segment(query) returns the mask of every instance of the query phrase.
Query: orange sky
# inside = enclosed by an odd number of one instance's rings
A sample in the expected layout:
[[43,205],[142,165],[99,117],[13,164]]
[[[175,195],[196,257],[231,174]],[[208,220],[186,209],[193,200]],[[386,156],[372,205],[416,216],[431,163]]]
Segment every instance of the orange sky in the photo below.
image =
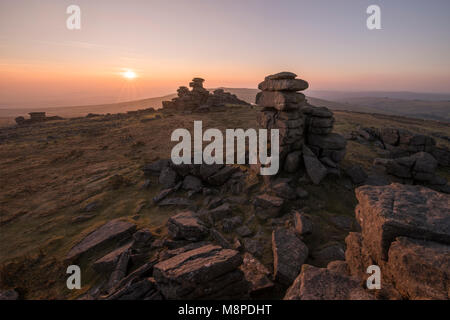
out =
[[[401,0],[382,4],[383,30],[370,31],[365,27],[366,9],[370,1],[264,1],[207,1],[203,0],[181,1],[78,1],[82,14],[82,30],[70,31],[66,27],[68,1],[43,1],[3,0],[0,7],[0,107],[31,107],[73,105],[115,102],[163,95],[175,92],[178,86],[185,85],[195,76],[206,78],[205,87],[212,88],[221,86],[255,88],[265,75],[286,70],[292,71],[308,81],[312,90],[386,91],[450,92],[450,25],[449,20],[450,2],[437,0],[431,3]],[[134,70],[138,76],[135,80],[125,80],[120,73],[128,69]]]

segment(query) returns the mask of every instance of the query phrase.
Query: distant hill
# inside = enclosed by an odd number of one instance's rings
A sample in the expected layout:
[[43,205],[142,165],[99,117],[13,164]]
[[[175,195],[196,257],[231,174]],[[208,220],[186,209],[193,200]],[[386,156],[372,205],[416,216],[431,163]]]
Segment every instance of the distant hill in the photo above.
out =
[[319,90],[308,90],[308,95],[322,99],[334,101],[339,101],[351,98],[364,98],[368,97],[379,98],[386,98],[406,100],[414,100],[437,101],[450,101],[450,93],[422,93],[418,92],[398,91],[341,91]]
[[[410,100],[385,97],[366,97],[342,96],[349,93],[339,93],[328,91],[318,91],[308,90],[306,93],[311,104],[317,106],[324,106],[334,110],[344,110],[371,113],[378,113],[405,116],[414,118],[436,120],[450,122],[450,99],[445,101],[429,100]],[[8,125],[14,123],[14,118],[18,116],[27,116],[28,113],[34,111],[46,111],[48,116],[56,115],[67,118],[84,116],[90,113],[106,114],[107,113],[119,113],[152,107],[157,109],[162,107],[162,101],[170,100],[176,96],[176,94],[170,94],[165,96],[118,103],[91,105],[60,107],[34,108],[10,108],[0,109],[0,125]],[[256,95],[259,90],[248,88],[229,88],[221,87],[226,91],[235,94],[241,99],[249,103],[254,103]],[[416,95],[427,95],[431,98],[436,98],[440,96],[436,94],[415,94]],[[329,96],[331,92],[334,94],[334,100],[325,99],[323,96]],[[409,93],[411,98],[415,93]],[[398,96],[402,93],[396,93]]]

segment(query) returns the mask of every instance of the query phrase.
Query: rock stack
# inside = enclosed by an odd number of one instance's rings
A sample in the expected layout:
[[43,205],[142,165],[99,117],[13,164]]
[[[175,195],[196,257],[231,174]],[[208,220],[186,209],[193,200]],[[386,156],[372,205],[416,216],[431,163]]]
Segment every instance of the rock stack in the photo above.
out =
[[296,74],[289,72],[283,72],[268,76],[260,83],[258,87],[263,92],[259,92],[256,97],[256,104],[264,108],[258,118],[258,122],[261,127],[269,129],[278,129],[280,136],[280,164],[283,164],[286,158],[289,153],[301,150],[304,142],[304,127],[305,121],[304,116],[301,111],[306,102],[305,95],[298,92],[308,88],[308,83],[300,79],[296,79]]
[[234,95],[224,91],[223,89],[216,89],[212,95],[203,86],[204,79],[200,78],[193,78],[189,85],[193,89],[191,90],[183,85],[177,90],[178,96],[170,101],[162,101],[163,108],[171,110],[192,112],[197,111],[203,111],[218,110],[218,107],[223,107],[227,104],[250,105],[246,102],[239,99]]
[[256,103],[263,108],[258,117],[258,123],[262,128],[271,129],[279,129],[280,137],[280,168],[289,173],[294,173],[298,171],[303,160],[307,172],[313,182],[317,184],[329,173],[339,173],[338,165],[345,155],[346,140],[341,136],[332,132],[334,123],[333,113],[324,107],[319,108],[309,105],[306,100],[305,95],[299,92],[308,88],[308,83],[301,79],[296,79],[296,74],[289,72],[282,72],[267,77],[258,87],[262,91],[257,94]]

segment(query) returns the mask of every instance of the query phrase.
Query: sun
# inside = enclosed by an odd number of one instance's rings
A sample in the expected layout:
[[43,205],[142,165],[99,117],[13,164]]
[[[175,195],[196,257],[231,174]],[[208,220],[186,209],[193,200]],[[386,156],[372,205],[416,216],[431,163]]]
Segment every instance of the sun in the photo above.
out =
[[137,75],[134,71],[130,70],[126,70],[126,71],[122,73],[122,76],[126,79],[134,79],[138,76]]

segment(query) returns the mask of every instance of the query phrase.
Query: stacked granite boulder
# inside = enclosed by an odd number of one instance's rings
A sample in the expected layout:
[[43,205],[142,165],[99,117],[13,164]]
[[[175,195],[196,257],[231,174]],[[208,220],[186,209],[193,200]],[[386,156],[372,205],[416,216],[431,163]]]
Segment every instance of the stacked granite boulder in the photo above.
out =
[[296,91],[302,91],[308,88],[308,83],[301,79],[296,79],[296,74],[289,72],[283,72],[268,76],[259,84],[258,89],[263,90],[256,95],[256,104],[263,108],[262,112],[258,116],[258,122],[261,127],[269,129],[278,129],[280,136],[280,164],[283,164],[289,153],[301,150],[304,142],[305,118],[301,110],[306,104],[306,100],[305,95]]
[[226,92],[222,89],[216,89],[212,95],[203,86],[204,79],[200,78],[193,78],[189,85],[192,89],[182,86],[177,90],[178,96],[170,101],[163,101],[162,104],[164,109],[179,111],[186,111],[190,112],[199,111],[205,111],[218,110],[218,107],[223,107],[227,104],[250,105],[247,103],[237,98],[236,95]]
[[280,166],[285,172],[294,173],[300,169],[302,161],[307,172],[313,182],[317,184],[329,173],[339,173],[339,163],[345,157],[346,140],[338,134],[332,132],[335,120],[331,111],[324,107],[318,108],[308,104],[304,94],[298,92],[308,88],[308,83],[301,79],[296,79],[296,74],[289,72],[283,72],[266,77],[258,87],[261,91],[256,95],[256,104],[263,108],[258,117],[258,123],[262,128],[271,129],[279,129],[280,137]]

